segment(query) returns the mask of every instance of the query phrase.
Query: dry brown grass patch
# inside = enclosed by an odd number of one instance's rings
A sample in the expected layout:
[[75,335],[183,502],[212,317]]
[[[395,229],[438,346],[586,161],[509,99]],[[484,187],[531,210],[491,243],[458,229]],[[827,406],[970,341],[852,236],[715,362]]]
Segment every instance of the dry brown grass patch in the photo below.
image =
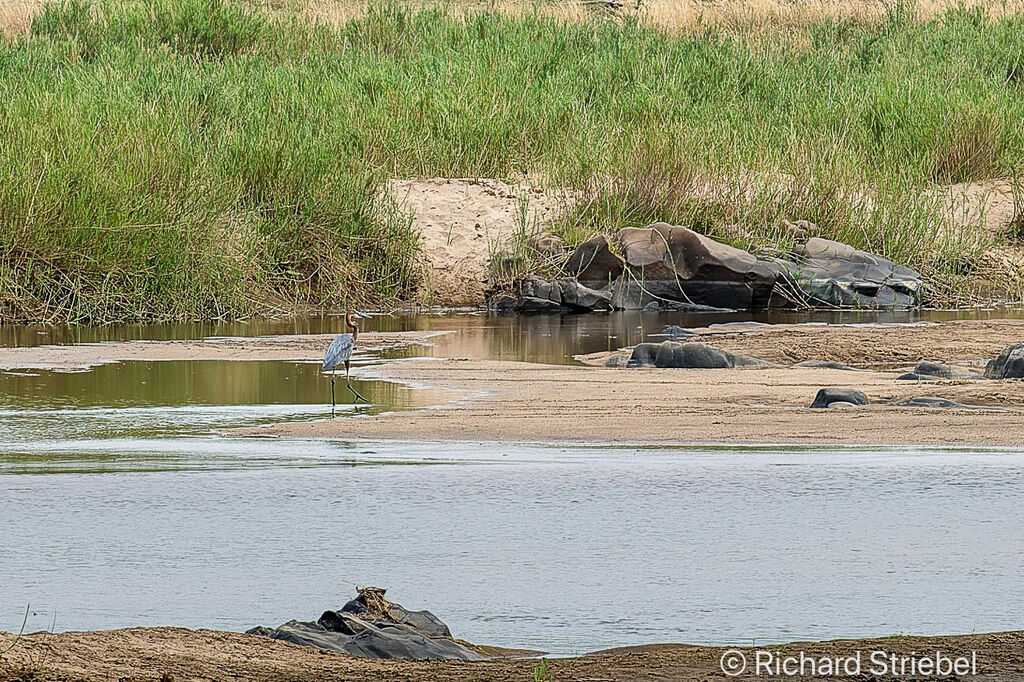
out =
[[12,37],[26,33],[30,26],[33,17],[43,5],[43,0],[0,0],[0,35],[7,37]]
[[[584,22],[598,13],[637,17],[642,23],[672,31],[688,30],[704,24],[751,34],[777,32],[781,29],[801,27],[827,18],[866,21],[879,20],[898,7],[912,12],[923,19],[931,19],[955,7],[983,7],[989,19],[1024,12],[1024,0],[1009,0],[997,2],[990,0],[919,0],[902,3],[897,0],[598,0],[523,2],[511,0],[406,0],[400,3],[405,8],[445,7],[457,16],[487,10],[513,16],[535,14],[571,22]],[[338,25],[366,14],[367,4],[359,0],[265,0],[279,7],[287,5],[312,21]]]

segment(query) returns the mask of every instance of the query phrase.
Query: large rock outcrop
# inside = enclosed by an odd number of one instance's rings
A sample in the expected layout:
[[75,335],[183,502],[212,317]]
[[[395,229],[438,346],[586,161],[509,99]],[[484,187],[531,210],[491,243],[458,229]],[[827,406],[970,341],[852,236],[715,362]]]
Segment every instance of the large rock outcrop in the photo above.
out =
[[604,235],[582,242],[567,259],[563,270],[569,277],[545,280],[532,276],[523,281],[517,307],[522,312],[574,312],[596,310],[628,310],[694,312],[713,312],[781,307],[903,309],[920,305],[925,286],[919,273],[888,260],[841,243],[815,237],[797,246],[788,258],[761,258],[678,225],[655,223],[646,228],[624,228],[615,235],[615,245],[623,258],[619,258]]
[[258,627],[249,630],[248,634],[259,635],[303,645],[364,657],[379,658],[482,660],[485,656],[453,640],[448,627],[429,611],[410,611],[383,598],[385,590],[377,588],[361,588],[358,596],[336,611],[325,611],[316,622],[289,621],[276,628]]

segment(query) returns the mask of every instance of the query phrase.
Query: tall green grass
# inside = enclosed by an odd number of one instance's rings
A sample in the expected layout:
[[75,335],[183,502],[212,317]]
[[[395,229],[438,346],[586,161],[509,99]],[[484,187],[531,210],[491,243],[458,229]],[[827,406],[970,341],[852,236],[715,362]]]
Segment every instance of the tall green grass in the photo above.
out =
[[538,16],[510,17],[484,10],[463,20],[439,8],[414,11],[386,3],[341,26],[313,25],[286,11],[270,15],[253,6],[222,0],[74,0],[47,5],[26,37],[0,44],[0,309],[3,319],[103,320],[244,315],[297,304],[324,305],[408,298],[417,283],[416,235],[381,195],[386,176],[530,176],[573,191],[584,201],[558,228],[571,238],[660,218],[688,224],[751,248],[786,247],[779,219],[816,221],[825,233],[923,269],[954,295],[970,282],[984,244],[959,239],[943,228],[944,211],[925,191],[933,185],[1015,175],[1024,160],[1024,17],[989,18],[979,9],[959,9],[925,22],[903,3],[881,21],[820,20],[800,30],[749,36],[709,25],[671,35],[627,18],[568,23]]

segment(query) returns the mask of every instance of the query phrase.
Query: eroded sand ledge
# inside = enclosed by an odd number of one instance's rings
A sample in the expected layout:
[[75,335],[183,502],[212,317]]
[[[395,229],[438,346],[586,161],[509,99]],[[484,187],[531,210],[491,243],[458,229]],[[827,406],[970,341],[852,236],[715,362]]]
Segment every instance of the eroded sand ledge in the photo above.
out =
[[[1024,430],[1019,427],[1024,406],[1024,384],[1018,381],[896,381],[897,371],[794,368],[723,370],[627,369],[462,359],[400,361],[359,368],[360,376],[429,387],[463,398],[446,409],[423,409],[365,418],[283,424],[234,432],[241,435],[455,441],[614,443],[761,443],[1024,446]],[[1007,345],[1024,339],[1024,320],[997,320],[935,324],[858,326],[802,325],[763,327],[741,333],[716,328],[703,341],[725,349],[787,364],[819,358],[863,365],[906,365],[924,359],[964,364],[978,368]],[[966,404],[1003,407],[1004,411],[897,407],[881,405],[849,410],[808,410],[819,387],[846,386],[863,390],[874,403],[935,395]]]
[[[500,659],[476,662],[387,660],[364,659],[240,633],[162,627],[89,632],[41,633],[27,636],[14,645],[14,636],[0,632],[0,651],[15,645],[0,661],[0,681],[30,679],[75,682],[82,680],[213,680],[242,679],[256,682],[370,680],[451,682],[476,679],[507,682],[533,679],[537,659]],[[969,656],[977,650],[978,678],[994,682],[1020,682],[1020,659],[1024,651],[1024,632],[1009,632],[992,634],[936,637],[894,637],[769,646],[762,650],[814,657],[847,657],[863,651],[865,675],[870,652],[877,651],[900,655],[933,655],[937,650],[950,657]],[[556,680],[679,680],[687,682],[728,679],[721,674],[720,661],[727,648],[674,644],[654,644],[601,651],[577,657],[551,660],[548,667]],[[755,660],[757,648],[737,647],[749,661]],[[877,679],[864,675],[849,679]],[[847,679],[830,676],[812,679]],[[812,677],[788,678],[806,680]]]

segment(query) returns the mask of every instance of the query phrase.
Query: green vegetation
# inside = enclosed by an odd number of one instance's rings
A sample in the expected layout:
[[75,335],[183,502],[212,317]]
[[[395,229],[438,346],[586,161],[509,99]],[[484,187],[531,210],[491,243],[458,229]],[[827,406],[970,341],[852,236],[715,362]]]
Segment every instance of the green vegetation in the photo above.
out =
[[[406,298],[417,286],[416,241],[408,220],[381,196],[388,176],[529,177],[572,190],[584,201],[557,229],[574,241],[594,232],[665,218],[754,249],[786,247],[779,219],[817,221],[824,233],[919,268],[937,280],[948,301],[970,296],[978,281],[1001,274],[987,271],[983,253],[992,243],[947,230],[948,208],[931,186],[1015,175],[1024,160],[1024,16],[988,17],[979,9],[957,8],[926,22],[899,4],[881,20],[822,19],[773,33],[703,25],[670,33],[627,17],[568,22],[532,13],[514,17],[491,11],[458,16],[443,8],[412,10],[386,4],[338,26],[312,24],[292,8],[270,14],[254,6],[220,0],[74,0],[46,5],[27,35],[0,42],[0,314],[3,319],[112,320],[246,315],[298,304],[319,306]],[[1017,292],[1020,282],[995,280]]]

